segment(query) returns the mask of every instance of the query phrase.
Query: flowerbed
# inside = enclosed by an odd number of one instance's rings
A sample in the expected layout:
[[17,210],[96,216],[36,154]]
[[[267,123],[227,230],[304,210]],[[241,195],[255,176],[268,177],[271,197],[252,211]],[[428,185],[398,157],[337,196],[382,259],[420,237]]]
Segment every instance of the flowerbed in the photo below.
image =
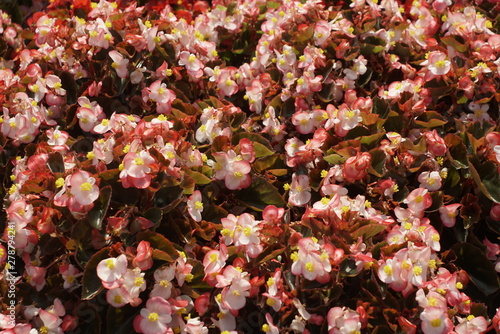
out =
[[499,9],[497,1],[456,2],[448,1],[363,1],[331,3],[313,0],[253,1],[178,1],[106,2],[53,0],[45,7],[35,0],[26,19],[20,19],[21,7],[9,2],[9,14],[1,12],[0,101],[2,105],[0,162],[3,204],[0,250],[2,304],[1,333],[326,333],[499,333],[500,177],[499,87],[500,61]]

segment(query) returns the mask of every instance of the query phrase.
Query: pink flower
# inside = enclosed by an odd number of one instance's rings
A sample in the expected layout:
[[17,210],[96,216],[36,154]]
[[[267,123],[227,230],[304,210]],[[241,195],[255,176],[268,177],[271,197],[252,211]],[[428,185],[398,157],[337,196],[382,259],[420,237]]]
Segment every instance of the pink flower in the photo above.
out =
[[149,187],[151,181],[151,177],[148,173],[152,170],[149,166],[155,163],[155,159],[146,151],[141,151],[138,153],[130,152],[126,154],[120,167],[121,170],[120,177],[123,187],[128,188],[133,186],[140,189],[144,189]]
[[222,300],[224,305],[231,310],[238,310],[243,308],[246,303],[246,299],[250,294],[251,285],[247,277],[249,273],[245,273],[232,266],[227,266],[224,270],[223,275],[217,275],[218,284],[215,286],[224,288],[222,292]]
[[451,67],[451,63],[448,58],[443,52],[438,51],[434,51],[429,53],[427,60],[422,63],[421,65],[427,66],[429,71],[435,76],[444,75],[450,71]]
[[224,69],[225,70],[220,72],[222,72],[218,77],[217,82],[217,86],[219,90],[219,95],[222,97],[226,96],[230,96],[234,94],[238,91],[238,85],[232,78],[232,74],[230,70]]
[[119,308],[124,306],[128,304],[132,301],[128,292],[124,287],[117,287],[107,291],[106,296],[106,301],[112,306],[116,308]]
[[63,288],[66,289],[71,289],[71,290],[79,286],[80,285],[76,282],[76,278],[82,275],[79,271],[74,265],[70,264],[64,264],[59,267],[59,270],[64,280]]
[[318,20],[320,21],[317,21],[315,26],[314,29],[314,35],[315,45],[320,46],[330,37],[331,29],[330,23],[327,23],[329,22],[322,20]]
[[124,58],[118,51],[114,50],[108,53],[111,58],[112,58],[113,62],[111,65],[116,71],[118,76],[121,78],[125,78],[128,77],[128,71],[127,66],[129,62],[129,60]]
[[15,222],[16,228],[20,228],[24,227],[33,220],[33,207],[31,204],[27,204],[25,199],[22,199],[11,202],[6,211],[9,222]]
[[36,291],[41,291],[45,285],[46,283],[45,277],[46,273],[46,268],[34,266],[29,263],[26,266],[25,271],[27,275],[27,280],[31,286],[35,287]]
[[146,289],[146,282],[144,278],[145,273],[141,272],[140,268],[137,267],[133,269],[127,269],[126,273],[123,275],[123,279],[121,282],[121,286],[125,288],[129,294],[132,300],[132,306],[135,306],[141,303],[141,299],[139,298],[139,294]]
[[105,283],[111,283],[115,282],[123,277],[127,271],[127,259],[125,254],[121,254],[116,258],[110,258],[100,261],[96,268],[98,277]]
[[173,314],[172,305],[164,299],[160,297],[152,297],[146,302],[146,307],[141,310],[139,315],[134,319],[134,328],[137,332],[147,334],[153,334],[166,333],[169,328],[168,325],[172,320],[172,312]]
[[278,327],[273,324],[273,321],[271,315],[272,314],[266,313],[265,317],[266,321],[266,323],[261,327],[262,331],[268,334],[279,334],[280,331]]
[[388,259],[385,261],[381,261],[380,266],[378,272],[378,276],[383,283],[394,285],[404,285],[404,282],[401,276],[401,265],[397,259]]
[[68,146],[66,144],[67,139],[69,138],[69,134],[68,133],[64,131],[60,131],[59,129],[50,129],[45,132],[48,138],[48,139],[47,143],[51,146],[54,151],[63,151],[68,150]]
[[447,308],[434,307],[429,307],[424,309],[424,311],[420,315],[420,319],[422,320],[421,327],[424,334],[445,334],[449,333],[453,327],[451,320],[447,317]]
[[184,66],[185,66],[187,71],[190,76],[196,79],[198,79],[202,77],[203,73],[204,64],[193,54],[186,51],[182,51],[179,56],[179,65]]
[[330,256],[328,252],[324,249],[324,245],[320,245],[316,238],[303,238],[298,242],[299,251],[291,254],[292,263],[291,270],[294,275],[300,275],[309,280],[316,280],[321,283],[328,282],[330,278],[329,274],[331,270]]
[[432,205],[432,198],[428,192],[428,190],[424,188],[417,188],[410,193],[404,202],[407,203],[409,209],[413,212],[417,213],[422,212],[426,209]]
[[188,212],[190,215],[196,222],[200,222],[202,219],[201,213],[203,210],[203,206],[201,193],[198,189],[192,194],[194,195],[190,196],[187,202]]
[[169,103],[171,104],[176,97],[175,93],[171,90],[166,87],[166,84],[161,82],[161,80],[157,80],[150,85],[148,90],[149,92],[149,98],[153,100],[158,103]]
[[228,164],[227,169],[227,173],[225,177],[225,184],[228,189],[233,190],[238,190],[249,187],[251,183],[251,177],[249,174],[251,167],[247,161],[241,160],[239,161],[235,161],[230,164]]
[[76,200],[79,204],[84,206],[93,203],[99,196],[99,188],[96,184],[96,179],[90,176],[92,175],[85,171],[79,171],[73,174],[72,174],[68,181],[68,185],[73,196],[74,200]]
[[491,208],[490,212],[490,216],[493,220],[498,221],[500,221],[500,203],[494,203]]
[[133,260],[133,265],[136,266],[142,270],[146,270],[151,268],[153,264],[153,257],[152,259],[153,250],[150,245],[151,244],[147,241],[144,240],[140,241],[137,247],[137,254],[135,258]]
[[440,208],[439,209],[440,217],[442,221],[444,226],[448,227],[452,227],[455,225],[457,213],[458,208],[461,207],[461,204],[456,203],[454,204],[447,205]]
[[[89,108],[83,107],[79,107],[76,115],[79,120],[79,125],[82,130],[87,132],[91,132],[98,123],[103,117],[99,117],[101,114]],[[98,111],[102,111],[102,109]]]
[[441,188],[442,183],[441,182],[442,180],[439,172],[437,171],[425,171],[427,172],[423,172],[418,176],[418,180],[420,183],[420,187],[428,189],[430,191],[435,191]]
[[208,334],[208,329],[204,324],[199,318],[189,318],[186,324],[185,330],[184,328],[186,334]]
[[259,237],[260,231],[259,225],[260,221],[256,221],[254,217],[248,213],[244,213],[237,218],[231,214],[226,218],[221,219],[224,228],[221,232],[225,244],[228,245],[234,243],[235,246],[244,246],[246,252],[250,257],[254,258],[262,252],[262,248]]
[[442,156],[446,153],[447,149],[446,145],[443,139],[438,135],[436,130],[431,130],[433,131],[429,131],[425,132],[426,141],[427,145],[427,150],[431,153],[437,156]]
[[371,160],[371,155],[367,152],[362,153],[358,152],[356,155],[349,158],[344,162],[343,176],[347,181],[352,182],[357,180],[361,180],[367,175]]
[[328,329],[328,334],[347,333],[360,333],[362,326],[360,316],[358,312],[348,309],[339,307],[335,307],[330,309],[327,315]]
[[313,132],[314,130],[314,124],[311,118],[311,114],[310,114],[306,112],[297,112],[299,113],[295,113],[292,117],[292,122],[296,127],[297,131],[302,134],[308,134]]
[[61,319],[56,315],[50,312],[40,309],[39,312],[39,316],[43,323],[43,325],[39,330],[40,333],[55,334],[62,334],[64,333],[61,327],[60,326],[62,322],[62,319]]
[[254,146],[251,140],[247,138],[242,138],[239,143],[240,149],[240,154],[243,159],[243,160],[247,161],[251,164],[255,159],[256,155],[254,150]]
[[171,281],[175,278],[175,268],[172,264],[171,266],[167,266],[157,269],[154,273],[155,284],[150,294],[150,297],[161,297],[165,299],[170,298],[172,290],[173,284]]
[[478,334],[485,333],[487,329],[488,325],[486,319],[482,316],[475,317],[472,315],[470,315],[465,318],[460,320],[460,324],[454,327],[457,334]]
[[298,176],[294,173],[292,176],[292,183],[289,187],[289,197],[288,201],[291,205],[296,206],[302,206],[306,204],[310,201],[311,197],[311,191],[310,193],[311,188],[309,186],[309,177],[306,175],[300,175]]

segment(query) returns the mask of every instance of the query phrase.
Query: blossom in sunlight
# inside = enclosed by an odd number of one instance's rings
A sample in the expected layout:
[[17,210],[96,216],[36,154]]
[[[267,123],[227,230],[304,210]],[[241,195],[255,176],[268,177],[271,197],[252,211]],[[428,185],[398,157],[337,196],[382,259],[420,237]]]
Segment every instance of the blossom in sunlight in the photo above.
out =
[[456,204],[452,204],[440,207],[439,210],[440,217],[442,221],[444,226],[449,227],[453,227],[455,224],[458,213],[457,211],[462,205],[458,203],[454,203]]
[[410,193],[405,200],[405,203],[407,203],[408,207],[411,211],[416,213],[421,212],[428,208],[432,205],[432,198],[428,192],[428,189],[422,188],[417,188]]
[[351,182],[364,179],[368,172],[368,168],[370,167],[371,157],[370,153],[366,152],[358,152],[356,155],[349,158],[345,161],[343,169],[343,177]]
[[151,180],[151,176],[148,174],[151,170],[150,165],[155,164],[155,159],[146,151],[140,151],[139,153],[129,152],[126,154],[121,165],[120,179],[122,180],[122,185],[126,188],[131,187],[135,187],[141,189],[147,188],[150,184]]
[[115,282],[123,277],[127,271],[127,259],[125,254],[122,254],[117,257],[108,258],[100,261],[96,268],[98,277],[104,282],[111,283]]
[[429,72],[436,76],[445,75],[450,71],[451,67],[451,63],[446,54],[442,52],[438,51],[431,51],[427,56],[427,60],[422,63],[423,66],[427,66]]
[[331,279],[329,274],[332,268],[331,266],[329,253],[324,249],[324,245],[319,244],[317,239],[313,238],[304,238],[299,241],[298,245],[299,249],[298,252],[292,253],[291,258],[293,261],[291,268],[293,274],[302,276],[309,280],[316,280],[322,283],[328,282]]
[[447,309],[443,308],[430,306],[424,309],[420,316],[421,321],[422,319],[421,328],[424,334],[443,334],[448,333],[452,330],[453,325],[451,321],[447,315]]
[[288,201],[291,205],[298,206],[302,206],[306,204],[310,201],[311,197],[311,189],[309,186],[309,177],[306,175],[297,175],[294,173],[292,177],[292,181],[291,185],[288,185],[289,193],[289,197]]
[[68,180],[68,185],[75,201],[82,205],[88,205],[94,202],[99,196],[99,188],[96,184],[96,179],[90,175],[90,173],[83,171],[78,171],[70,176]]
[[136,316],[133,323],[135,331],[146,334],[151,334],[166,333],[169,329],[169,325],[172,320],[173,309],[169,302],[160,297],[150,297],[146,303],[146,307],[141,309],[140,314]]
[[116,70],[117,75],[121,78],[125,78],[128,77],[128,73],[129,73],[127,68],[129,61],[129,60],[124,58],[118,51],[114,50],[108,53],[108,54],[113,61],[114,62],[110,65]]
[[203,205],[201,193],[198,189],[192,194],[194,195],[190,196],[187,202],[188,212],[190,215],[196,222],[200,222],[202,218],[201,213],[203,210]]

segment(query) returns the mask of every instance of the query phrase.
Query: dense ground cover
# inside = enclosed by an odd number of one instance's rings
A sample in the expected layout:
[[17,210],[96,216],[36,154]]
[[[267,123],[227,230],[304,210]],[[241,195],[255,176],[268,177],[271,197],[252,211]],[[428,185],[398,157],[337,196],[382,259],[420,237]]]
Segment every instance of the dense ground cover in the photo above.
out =
[[54,0],[46,4],[35,1],[26,6],[7,1],[0,16],[0,102],[2,106],[0,150],[3,208],[0,218],[1,333],[260,333],[500,333],[499,289],[500,255],[500,130],[499,126],[500,14],[498,1],[433,1],[357,0],[351,3],[310,0],[169,1],[109,2]]

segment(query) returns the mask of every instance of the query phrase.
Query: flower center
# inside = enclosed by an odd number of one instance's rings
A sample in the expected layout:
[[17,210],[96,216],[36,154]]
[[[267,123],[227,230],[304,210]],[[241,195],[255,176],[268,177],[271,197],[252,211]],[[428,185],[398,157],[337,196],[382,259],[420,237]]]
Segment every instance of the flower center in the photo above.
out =
[[110,269],[113,270],[115,266],[114,261],[112,259],[108,259],[106,262],[106,266]]
[[123,301],[123,299],[121,295],[115,295],[113,299],[116,304],[121,304]]
[[136,277],[134,281],[134,285],[138,287],[139,287],[144,284],[144,279],[141,277]]
[[90,191],[92,189],[92,185],[90,183],[86,182],[82,184],[81,183],[80,189],[83,191]]
[[158,321],[159,317],[159,315],[155,312],[153,312],[148,315],[148,320],[152,322]]
[[432,327],[440,327],[442,322],[441,319],[432,319],[430,323]]

